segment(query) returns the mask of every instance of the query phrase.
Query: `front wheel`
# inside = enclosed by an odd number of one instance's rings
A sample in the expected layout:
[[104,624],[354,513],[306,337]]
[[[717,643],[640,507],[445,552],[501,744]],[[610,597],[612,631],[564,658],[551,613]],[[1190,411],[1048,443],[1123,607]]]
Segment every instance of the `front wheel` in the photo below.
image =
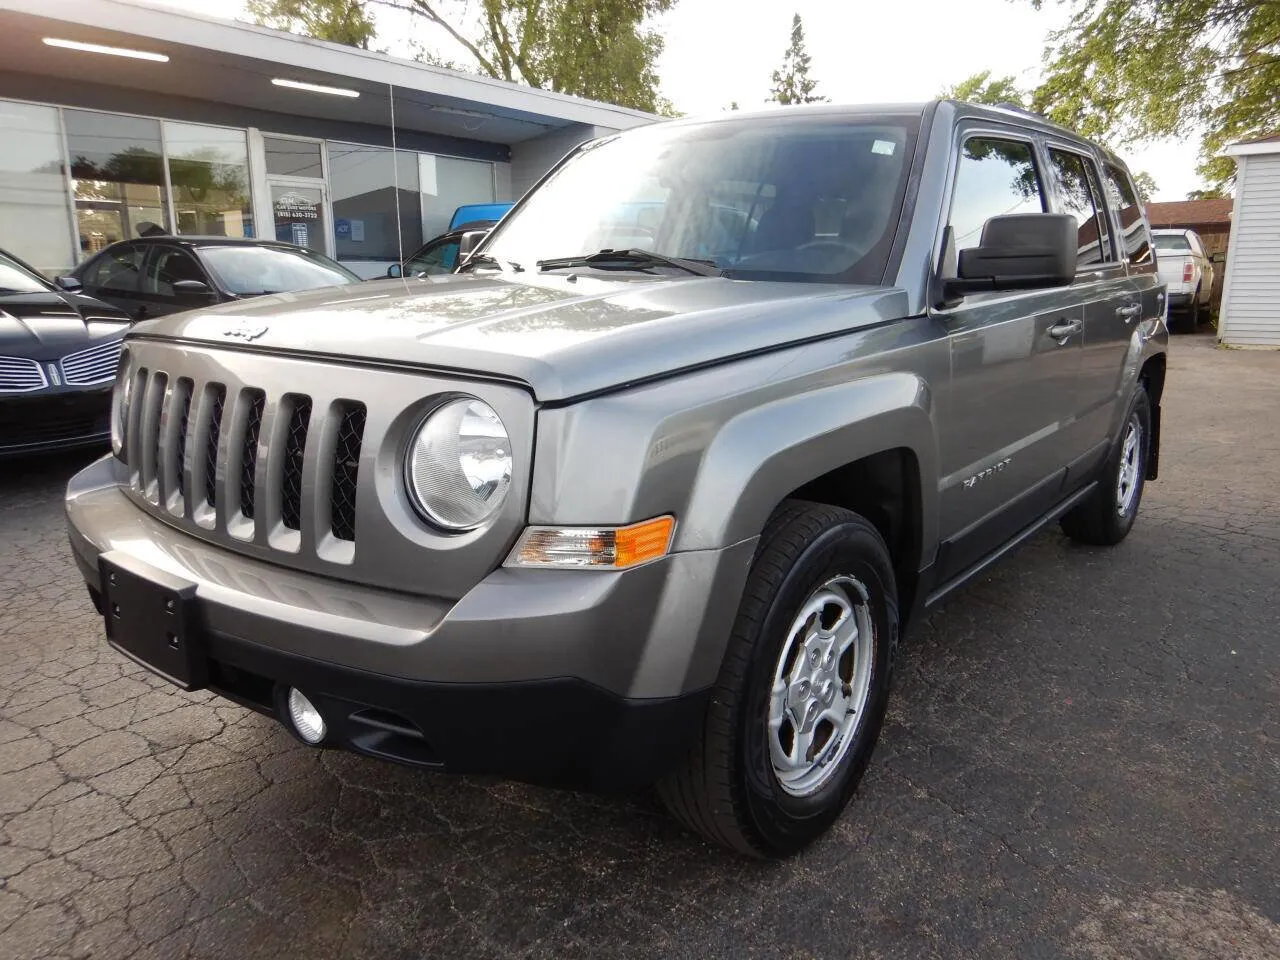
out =
[[877,529],[860,515],[835,507],[789,500],[773,517],[763,533],[703,727],[680,766],[659,785],[659,795],[675,817],[711,840],[750,856],[775,857],[793,854],[823,833],[848,803],[870,759],[885,714],[898,619],[896,585],[890,555]]
[[1149,398],[1144,388],[1139,386],[1130,404],[1118,445],[1109,458],[1097,486],[1090,496],[1065,515],[1060,522],[1063,530],[1072,540],[1093,545],[1115,545],[1125,538],[1135,522],[1144,486],[1151,431],[1151,411]]

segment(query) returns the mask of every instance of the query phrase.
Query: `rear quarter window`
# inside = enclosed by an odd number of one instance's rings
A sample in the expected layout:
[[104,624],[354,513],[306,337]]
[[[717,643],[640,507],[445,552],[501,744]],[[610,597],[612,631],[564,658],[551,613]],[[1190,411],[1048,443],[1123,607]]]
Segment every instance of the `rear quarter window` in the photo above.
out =
[[1106,164],[1104,176],[1108,200],[1120,222],[1120,243],[1122,255],[1132,264],[1150,263],[1153,258],[1151,238],[1146,221],[1138,201],[1136,192],[1126,172],[1113,164]]

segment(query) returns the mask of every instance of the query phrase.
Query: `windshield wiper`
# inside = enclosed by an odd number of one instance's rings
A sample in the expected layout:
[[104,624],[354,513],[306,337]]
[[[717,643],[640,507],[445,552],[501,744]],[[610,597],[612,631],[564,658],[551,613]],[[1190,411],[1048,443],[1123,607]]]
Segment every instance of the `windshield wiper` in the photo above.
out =
[[672,257],[651,251],[637,248],[619,249],[605,249],[593,254],[540,260],[536,265],[543,271],[582,266],[588,266],[603,269],[629,269],[662,266],[674,267],[699,276],[720,276],[724,273],[712,260]]
[[505,262],[515,273],[523,272],[524,266],[514,261],[501,261],[491,256],[482,253],[471,255],[461,264],[457,268],[456,272],[461,272],[471,267],[480,266],[493,266],[501,270]]

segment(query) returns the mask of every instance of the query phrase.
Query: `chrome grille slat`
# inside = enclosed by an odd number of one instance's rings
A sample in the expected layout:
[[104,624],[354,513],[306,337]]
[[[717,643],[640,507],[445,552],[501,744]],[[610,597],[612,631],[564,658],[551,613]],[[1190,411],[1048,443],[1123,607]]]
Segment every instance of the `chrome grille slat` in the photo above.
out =
[[109,382],[115,378],[123,345],[123,340],[116,340],[73,353],[63,357],[60,362],[63,379],[67,384],[78,385],[89,385]]
[[27,358],[0,357],[0,392],[27,392],[41,389],[47,386],[47,377],[41,363]]
[[148,379],[142,405],[140,437],[141,453],[140,475],[141,489],[144,496],[153,503],[160,503],[158,472],[160,468],[161,442],[161,417],[168,381],[167,373],[157,371]]

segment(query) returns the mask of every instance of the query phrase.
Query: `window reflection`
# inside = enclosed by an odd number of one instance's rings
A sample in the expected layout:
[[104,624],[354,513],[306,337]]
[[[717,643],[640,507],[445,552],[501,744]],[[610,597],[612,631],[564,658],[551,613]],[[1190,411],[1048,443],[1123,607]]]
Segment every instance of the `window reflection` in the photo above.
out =
[[4,143],[0,153],[0,247],[10,251],[51,276],[67,271],[71,250],[66,190],[62,174],[62,149],[56,108],[9,102],[0,102],[0,127],[4,132]]
[[337,257],[344,260],[401,260],[403,253],[417,249],[423,242],[419,205],[418,161],[415,154],[378,147],[329,142],[330,181]]
[[118,240],[167,232],[169,220],[165,196],[159,120],[67,110],[64,115],[74,191],[81,256],[85,257]]
[[250,237],[255,235],[250,197],[246,140],[244,131],[189,124],[166,122],[164,128],[177,233],[188,235]]

